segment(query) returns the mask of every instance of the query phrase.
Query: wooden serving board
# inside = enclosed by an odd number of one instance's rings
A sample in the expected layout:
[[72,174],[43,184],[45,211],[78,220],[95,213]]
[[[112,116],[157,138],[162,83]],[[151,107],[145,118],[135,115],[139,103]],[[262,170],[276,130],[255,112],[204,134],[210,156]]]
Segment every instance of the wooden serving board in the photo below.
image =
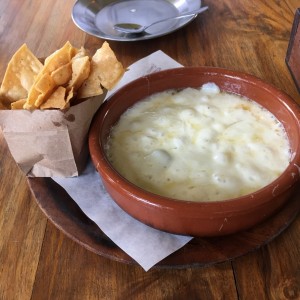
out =
[[[285,230],[296,217],[300,209],[300,189],[294,195],[280,211],[263,223],[250,230],[227,236],[210,238],[194,238],[186,245],[157,264],[155,267],[161,267],[179,268],[195,266],[205,266],[233,259],[248,253],[257,249],[269,242]],[[55,182],[49,178],[28,178],[29,185],[34,195],[39,206],[50,221],[70,238],[87,249],[99,255],[118,261],[129,264],[137,264],[134,260],[110,240],[93,221],[89,219],[71,197]]]

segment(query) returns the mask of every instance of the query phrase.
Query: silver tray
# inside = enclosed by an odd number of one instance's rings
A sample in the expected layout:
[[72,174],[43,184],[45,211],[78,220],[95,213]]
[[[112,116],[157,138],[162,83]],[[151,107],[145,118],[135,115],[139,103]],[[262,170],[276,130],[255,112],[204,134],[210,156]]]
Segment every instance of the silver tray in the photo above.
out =
[[134,41],[150,39],[165,35],[174,31],[186,25],[198,16],[196,15],[177,20],[166,21],[150,27],[145,33],[139,34],[131,34],[121,33],[112,28],[115,23],[138,23],[142,25],[147,25],[164,18],[172,17],[179,14],[191,12],[201,7],[201,0],[125,0],[121,1],[97,0],[78,0],[75,4],[72,11],[72,18],[75,24],[82,30],[92,35],[106,40],[127,41]]

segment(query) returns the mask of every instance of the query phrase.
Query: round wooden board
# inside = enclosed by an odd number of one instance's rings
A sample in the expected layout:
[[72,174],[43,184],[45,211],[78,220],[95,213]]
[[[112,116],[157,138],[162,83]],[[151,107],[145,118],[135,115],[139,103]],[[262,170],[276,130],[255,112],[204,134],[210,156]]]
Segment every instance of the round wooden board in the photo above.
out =
[[[180,268],[196,266],[205,266],[233,259],[255,250],[268,243],[286,229],[296,217],[300,209],[300,190],[298,190],[278,213],[256,227],[249,230],[232,235],[220,237],[206,238],[194,238],[189,243],[160,262],[154,267],[161,268]],[[110,240],[95,223],[86,216],[75,202],[59,185],[49,178],[28,178],[29,185],[33,193],[40,208],[54,225],[63,232],[70,238],[89,250],[99,255],[121,262],[131,264],[137,264],[134,260]]]

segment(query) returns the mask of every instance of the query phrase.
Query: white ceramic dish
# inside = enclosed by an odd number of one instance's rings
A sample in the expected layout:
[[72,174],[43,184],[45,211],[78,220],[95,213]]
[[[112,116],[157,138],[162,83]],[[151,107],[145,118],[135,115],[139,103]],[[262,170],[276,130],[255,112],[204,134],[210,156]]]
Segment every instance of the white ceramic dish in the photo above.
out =
[[125,0],[121,1],[99,0],[78,0],[75,4],[72,11],[72,18],[75,24],[82,30],[94,36],[108,40],[125,41],[134,41],[150,39],[165,35],[174,31],[186,25],[194,19],[197,15],[177,20],[170,20],[150,27],[145,34],[128,34],[119,32],[113,28],[114,24],[121,23],[138,23],[142,25],[147,25],[161,19],[176,16],[180,14],[191,12],[201,7],[201,0]]

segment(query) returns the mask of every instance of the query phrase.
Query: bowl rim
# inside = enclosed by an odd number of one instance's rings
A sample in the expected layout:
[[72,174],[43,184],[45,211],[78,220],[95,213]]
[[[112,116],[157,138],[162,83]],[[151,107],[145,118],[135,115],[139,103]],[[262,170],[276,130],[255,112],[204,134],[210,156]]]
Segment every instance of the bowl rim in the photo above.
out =
[[[249,194],[239,197],[228,199],[212,201],[194,201],[175,199],[156,194],[142,189],[122,176],[112,165],[108,160],[103,149],[100,145],[99,139],[100,131],[100,124],[107,115],[112,106],[116,103],[119,95],[139,82],[145,82],[165,76],[171,76],[175,74],[185,74],[193,72],[208,73],[213,76],[223,76],[227,78],[232,78],[240,80],[248,84],[258,86],[268,92],[276,94],[276,99],[291,112],[294,118],[298,123],[298,135],[300,135],[300,107],[289,95],[272,85],[253,75],[238,71],[218,67],[202,66],[198,67],[182,67],[163,70],[142,76],[126,84],[109,97],[100,107],[96,113],[92,122],[89,133],[89,147],[92,160],[97,170],[103,179],[108,180],[110,183],[115,182],[122,183],[122,185],[118,184],[118,189],[128,193],[129,190],[134,190],[136,200],[146,205],[159,206],[163,206],[170,209],[186,207],[188,205],[191,209],[211,207],[226,209],[234,213],[236,210],[240,212],[240,208],[243,207],[250,210],[254,207],[261,206],[270,200],[268,197],[263,197],[263,192],[271,193],[275,196],[279,195],[289,189],[300,178],[300,145],[298,145],[297,150],[286,169],[282,172],[280,176],[267,185]],[[235,204],[239,202],[239,209]]]

